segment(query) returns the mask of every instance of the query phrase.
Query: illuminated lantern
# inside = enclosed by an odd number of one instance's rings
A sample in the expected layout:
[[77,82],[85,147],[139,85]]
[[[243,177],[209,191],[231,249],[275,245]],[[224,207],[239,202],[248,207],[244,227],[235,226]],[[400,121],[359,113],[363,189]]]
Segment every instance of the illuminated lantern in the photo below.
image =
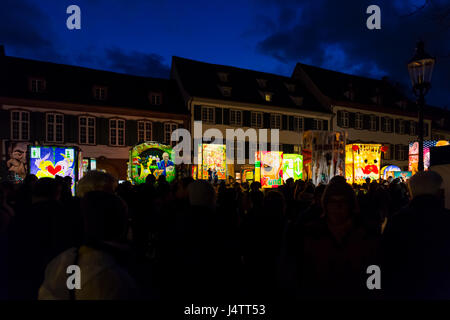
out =
[[[149,141],[132,147],[129,152],[129,157],[130,157],[128,174],[129,178],[133,184],[137,184],[144,183],[148,175],[151,174],[158,178],[162,174],[166,176],[166,181],[170,182],[174,180],[176,175],[174,162],[175,160],[175,154],[171,146],[160,144],[156,142]],[[163,169],[160,167],[163,160],[163,154],[166,153],[169,155],[169,165]]]
[[346,145],[346,154],[345,169],[346,179],[348,183],[364,183],[366,178],[370,178],[372,180],[376,180],[380,178],[381,144],[363,144],[359,143],[357,144],[352,144]]
[[386,146],[382,146],[381,149],[382,152],[387,152],[388,151],[388,147]]

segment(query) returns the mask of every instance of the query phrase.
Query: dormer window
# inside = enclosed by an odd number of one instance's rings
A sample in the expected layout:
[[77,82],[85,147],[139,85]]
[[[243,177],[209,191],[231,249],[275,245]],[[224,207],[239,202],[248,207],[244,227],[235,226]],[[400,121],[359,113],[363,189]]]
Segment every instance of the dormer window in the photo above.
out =
[[292,101],[298,106],[301,106],[303,103],[303,97],[293,96],[291,96]]
[[94,99],[96,100],[103,101],[107,99],[107,87],[103,86],[94,86],[93,91]]
[[382,104],[382,95],[380,90],[378,89],[376,89],[376,91],[375,96],[371,99],[375,104],[380,105]]
[[219,71],[218,76],[220,80],[220,81],[224,82],[228,82],[229,80],[229,74],[224,72],[220,72]]
[[30,78],[29,81],[29,88],[31,92],[37,93],[45,91],[46,87],[46,83],[45,79],[41,78]]
[[150,95],[150,103],[153,105],[161,105],[162,103],[162,94],[158,92],[151,92]]
[[269,92],[264,92],[260,91],[260,93],[263,98],[266,102],[271,102],[273,97],[273,94]]
[[291,92],[291,93],[295,92],[295,84],[287,83],[285,83],[285,85],[289,92]]
[[396,105],[403,109],[405,109],[407,106],[407,101],[405,100],[401,100],[397,102]]
[[230,87],[219,86],[219,88],[223,96],[228,97],[230,97],[231,96],[232,88]]
[[260,88],[266,88],[267,86],[267,80],[265,79],[256,79],[257,82]]
[[350,82],[348,85],[348,90],[344,92],[344,96],[348,99],[352,101],[355,99],[355,91],[353,87],[353,84]]

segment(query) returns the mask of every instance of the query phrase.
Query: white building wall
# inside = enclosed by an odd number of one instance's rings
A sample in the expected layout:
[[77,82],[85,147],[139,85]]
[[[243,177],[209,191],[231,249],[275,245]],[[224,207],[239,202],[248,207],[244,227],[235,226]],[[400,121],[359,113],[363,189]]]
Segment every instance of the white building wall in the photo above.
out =
[[[110,118],[119,118],[127,120],[143,120],[163,122],[170,122],[182,125],[184,121],[180,120],[176,120],[168,118],[156,118],[137,116],[131,116],[123,114],[113,114],[93,112],[84,112],[62,109],[57,110],[48,108],[8,105],[4,105],[1,107],[5,110],[13,110],[18,109],[33,112],[57,112],[62,114],[79,116],[83,115],[84,116],[89,115],[97,117]],[[100,144],[96,145],[88,145],[73,143],[67,143],[73,146],[77,146],[83,151],[83,157],[97,158],[102,157],[113,159],[128,159],[130,147],[128,146],[121,147],[104,145]],[[45,126],[45,123],[41,125]]]
[[[400,119],[410,121],[418,121],[417,117],[408,117],[396,115],[353,108],[338,106],[333,106],[333,111],[334,115],[332,125],[333,130],[344,130],[348,133],[347,140],[359,140],[362,142],[369,142],[385,144],[396,144],[409,145],[410,142],[417,141],[417,135],[399,134],[394,132],[386,133],[380,130],[376,131],[353,129],[355,128],[342,128],[337,125],[337,112],[340,111],[357,112],[368,115],[375,115],[381,117],[389,117],[393,119]],[[382,165],[391,164],[401,167],[408,167],[408,160],[402,161],[396,160],[391,158],[391,160],[384,160]],[[431,120],[424,120],[425,123],[428,123],[429,130],[427,136],[424,136],[424,140],[431,139]],[[392,131],[396,131],[394,127]],[[380,127],[381,125],[381,119],[380,121]]]

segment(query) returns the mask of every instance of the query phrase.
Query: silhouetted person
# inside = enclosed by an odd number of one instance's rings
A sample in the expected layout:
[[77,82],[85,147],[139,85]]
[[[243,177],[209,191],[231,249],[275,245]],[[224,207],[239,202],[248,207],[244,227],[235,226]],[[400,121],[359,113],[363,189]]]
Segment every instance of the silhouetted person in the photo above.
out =
[[307,225],[301,229],[293,229],[294,235],[287,237],[287,251],[284,265],[286,269],[279,272],[294,272],[294,276],[285,276],[284,280],[288,279],[291,283],[296,284],[297,288],[291,288],[296,296],[302,298],[360,298],[365,296],[368,292],[366,285],[366,270],[368,266],[377,262],[378,239],[370,235],[364,227],[358,222],[358,209],[354,192],[350,185],[339,182],[330,184],[326,188],[322,197],[322,205],[324,212],[324,217]]
[[410,178],[409,185],[411,201],[408,206],[389,219],[383,234],[383,248],[384,256],[382,270],[382,277],[385,290],[389,298],[414,299],[450,299],[450,212],[443,207],[442,177],[433,171],[418,172],[418,173]]
[[[79,300],[111,300],[137,298],[137,288],[135,283],[121,264],[127,257],[127,247],[124,243],[127,223],[127,209],[125,203],[115,195],[100,191],[93,191],[85,194],[81,203],[84,220],[85,238],[82,246],[70,248],[59,255],[48,264],[45,274],[45,279],[39,291],[39,299],[62,300],[74,299]],[[66,287],[67,275],[66,270],[68,265],[79,265],[81,272],[81,288],[72,292]]]
[[24,299],[28,300],[37,298],[37,291],[43,279],[43,272],[48,262],[58,254],[72,245],[74,240],[71,231],[70,219],[68,214],[60,200],[61,194],[62,186],[57,180],[50,178],[41,178],[35,184],[33,189],[32,204],[27,208],[23,208],[16,216],[14,222],[11,226],[10,249],[10,290],[11,298],[16,299]]

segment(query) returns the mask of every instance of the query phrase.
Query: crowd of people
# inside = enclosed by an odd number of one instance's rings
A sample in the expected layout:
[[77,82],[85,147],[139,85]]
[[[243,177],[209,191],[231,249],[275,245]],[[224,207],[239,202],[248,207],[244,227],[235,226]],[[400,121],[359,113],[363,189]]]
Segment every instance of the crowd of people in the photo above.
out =
[[[184,178],[168,184],[162,175],[157,181],[151,174],[143,184],[118,183],[116,179],[107,173],[92,170],[77,183],[77,197],[72,196],[70,178],[38,178],[28,175],[21,184],[0,182],[0,298],[13,300],[58,299],[180,299],[192,301],[223,301],[229,299],[367,299],[450,299],[450,213],[444,207],[441,176],[433,171],[419,172],[406,183],[398,179],[369,181],[363,185],[349,185],[344,177],[336,176],[326,185],[314,185],[308,181],[290,179],[277,189],[262,189],[259,183],[219,183]],[[68,265],[79,265],[82,289],[68,290]],[[378,266],[381,273],[379,288],[368,289],[368,266]]]

